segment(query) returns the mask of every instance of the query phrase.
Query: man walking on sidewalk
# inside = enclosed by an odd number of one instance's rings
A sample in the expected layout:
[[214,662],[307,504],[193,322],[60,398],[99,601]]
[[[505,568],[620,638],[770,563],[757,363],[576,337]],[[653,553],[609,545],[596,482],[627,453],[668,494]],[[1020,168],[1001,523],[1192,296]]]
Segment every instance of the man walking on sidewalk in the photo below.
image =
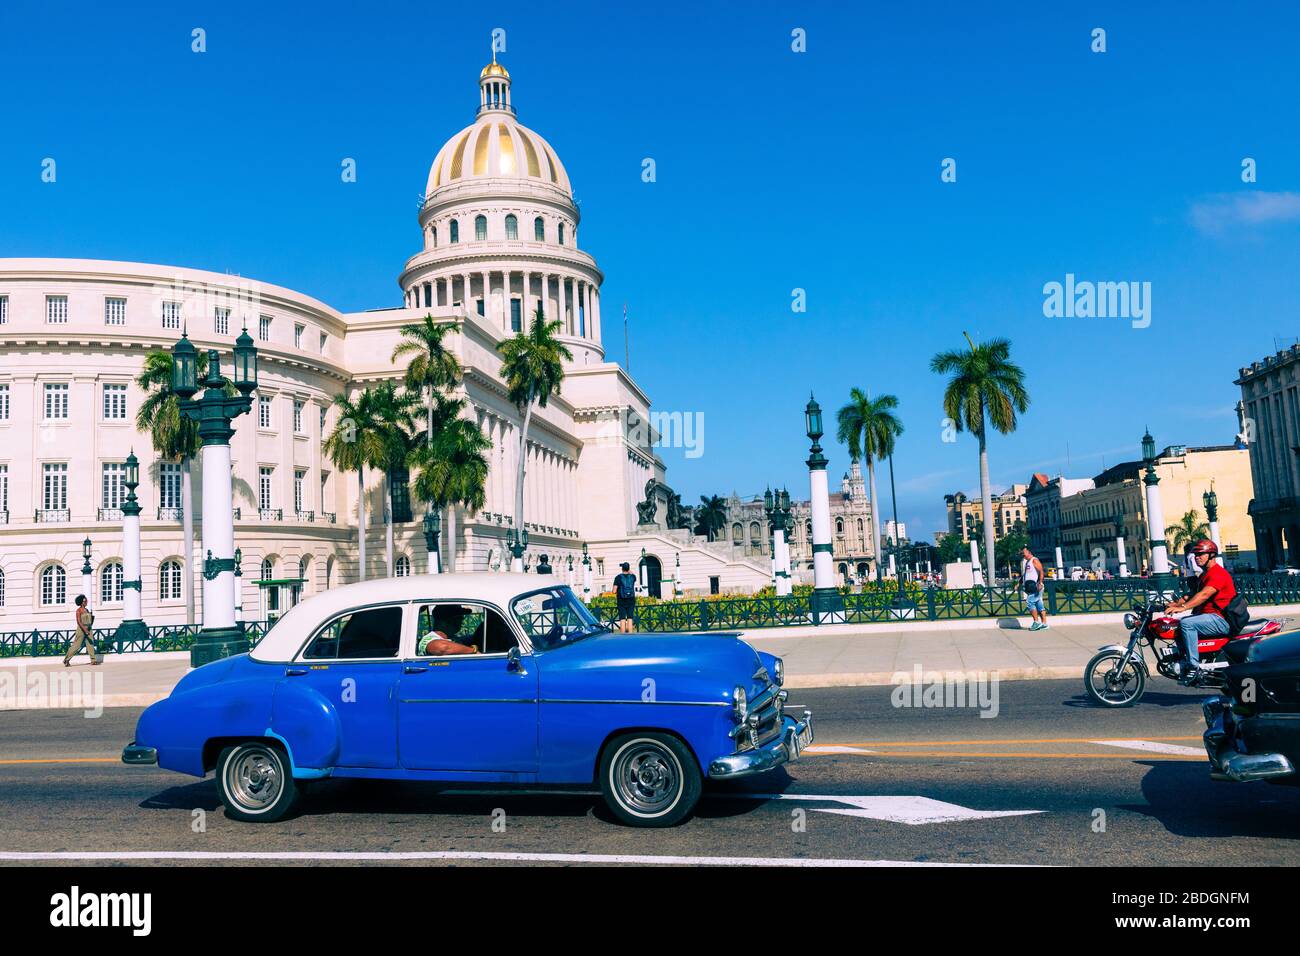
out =
[[64,666],[68,667],[72,658],[78,653],[82,646],[86,646],[92,665],[98,664],[102,661],[93,642],[92,631],[94,616],[88,606],[87,597],[83,595],[78,595],[75,601],[76,608],[75,617],[75,630],[73,639],[69,648],[63,659]]
[[1034,556],[1029,547],[1025,546],[1022,550],[1022,588],[1032,620],[1029,630],[1034,631],[1048,628],[1045,606],[1043,599],[1043,585],[1044,571],[1040,560]]

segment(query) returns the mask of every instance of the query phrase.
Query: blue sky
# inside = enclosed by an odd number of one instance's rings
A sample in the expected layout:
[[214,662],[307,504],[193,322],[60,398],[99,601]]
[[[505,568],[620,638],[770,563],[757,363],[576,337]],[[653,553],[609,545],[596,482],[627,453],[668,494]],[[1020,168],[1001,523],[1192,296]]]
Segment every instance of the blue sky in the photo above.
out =
[[[928,3],[531,4],[319,3],[301,9],[245,2],[88,4],[10,0],[0,12],[0,256],[76,256],[177,264],[231,272],[286,285],[346,310],[399,304],[396,273],[419,243],[416,204],[437,148],[472,118],[492,28],[504,27],[519,119],[549,138],[569,170],[584,216],[580,239],[605,270],[604,327],[609,356],[621,358],[620,305],[629,305],[632,373],[662,410],[704,414],[703,456],[665,450],[670,482],[691,502],[701,493],[760,492],[770,481],[807,495],[802,408],[811,389],[831,415],[853,385],[898,395],[907,430],[897,449],[900,515],[915,538],[943,526],[943,493],[977,486],[975,441],[941,441],[941,380],[927,370],[931,355],[974,337],[1010,337],[1034,401],[1016,434],[989,440],[995,487],[1047,470],[1085,476],[1133,455],[1146,425],[1161,444],[1232,441],[1237,369],[1300,335],[1300,152],[1295,114],[1300,15],[1291,3]],[[1042,286],[1070,272],[1080,280],[1151,282],[1151,325],[1138,329],[1126,318],[1045,318]],[[340,182],[342,158],[357,159],[358,182]],[[58,183],[40,182],[43,158],[57,159]],[[207,53],[190,52],[192,28],[207,30]],[[941,160],[956,159],[957,182],[941,183]],[[833,476],[848,466],[845,450],[829,448]],[[1258,182],[1242,183],[1244,157],[1257,160]],[[807,53],[791,51],[792,29],[806,30]],[[1106,29],[1106,53],[1090,52],[1095,27]],[[657,182],[641,181],[643,158],[656,160]],[[791,311],[793,289],[806,289],[807,312]]]

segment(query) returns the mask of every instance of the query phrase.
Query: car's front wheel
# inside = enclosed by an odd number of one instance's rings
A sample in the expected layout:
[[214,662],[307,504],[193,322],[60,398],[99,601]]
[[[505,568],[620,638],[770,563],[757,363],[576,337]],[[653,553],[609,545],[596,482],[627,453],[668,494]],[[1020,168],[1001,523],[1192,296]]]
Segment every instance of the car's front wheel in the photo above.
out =
[[289,813],[297,802],[298,792],[287,757],[281,748],[263,741],[248,741],[223,748],[218,760],[216,778],[221,799],[231,819],[249,822],[273,822],[281,819]]
[[624,824],[641,827],[667,827],[677,825],[692,812],[699,799],[702,787],[702,775],[695,757],[684,743],[672,735],[656,732],[639,732],[617,736],[607,744],[602,755],[599,777],[602,794],[611,811]]

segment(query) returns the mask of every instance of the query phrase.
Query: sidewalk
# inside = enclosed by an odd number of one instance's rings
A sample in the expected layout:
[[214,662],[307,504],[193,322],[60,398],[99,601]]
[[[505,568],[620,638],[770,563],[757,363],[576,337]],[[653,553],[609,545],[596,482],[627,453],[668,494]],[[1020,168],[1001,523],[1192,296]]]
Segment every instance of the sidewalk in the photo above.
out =
[[[926,673],[949,671],[996,671],[1000,680],[1082,678],[1083,667],[1101,645],[1127,642],[1120,613],[1056,616],[1047,631],[1029,631],[1027,618],[978,619],[931,623],[888,622],[876,624],[754,629],[741,634],[757,649],[785,658],[787,688],[889,685],[913,681],[916,666]],[[189,669],[189,652],[108,654],[103,665],[91,666],[86,655],[79,656],[71,668],[62,668],[60,657],[0,659],[0,710],[83,706],[92,692],[99,707],[141,707],[163,698]],[[1255,615],[1300,620],[1300,604],[1255,609]]]

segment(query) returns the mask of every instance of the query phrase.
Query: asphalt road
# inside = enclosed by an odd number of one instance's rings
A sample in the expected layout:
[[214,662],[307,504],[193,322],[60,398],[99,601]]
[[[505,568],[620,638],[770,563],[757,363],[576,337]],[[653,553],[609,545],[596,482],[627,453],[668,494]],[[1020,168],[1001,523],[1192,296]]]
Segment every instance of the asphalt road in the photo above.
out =
[[[268,853],[295,852],[314,863],[353,862],[355,853],[418,854],[395,862],[426,864],[451,852],[456,863],[568,862],[571,854],[637,862],[647,857],[724,858],[1124,866],[1142,864],[1294,865],[1300,862],[1300,788],[1211,782],[1200,746],[1200,701],[1206,696],[1159,680],[1133,710],[1101,711],[1085,702],[1079,681],[1022,681],[1000,685],[997,717],[981,718],[976,709],[894,707],[890,688],[799,690],[790,700],[815,712],[816,752],[765,778],[709,789],[694,818],[672,830],[635,830],[613,824],[597,798],[584,794],[456,793],[421,784],[329,780],[316,785],[295,817],[272,825],[247,825],[224,818],[213,782],[119,763],[120,747],[132,738],[137,709],[112,709],[93,720],[71,711],[11,711],[0,714],[0,859],[7,853],[64,852],[77,859],[89,852],[247,853],[247,863],[269,862]],[[981,813],[1038,811],[994,818]]]

